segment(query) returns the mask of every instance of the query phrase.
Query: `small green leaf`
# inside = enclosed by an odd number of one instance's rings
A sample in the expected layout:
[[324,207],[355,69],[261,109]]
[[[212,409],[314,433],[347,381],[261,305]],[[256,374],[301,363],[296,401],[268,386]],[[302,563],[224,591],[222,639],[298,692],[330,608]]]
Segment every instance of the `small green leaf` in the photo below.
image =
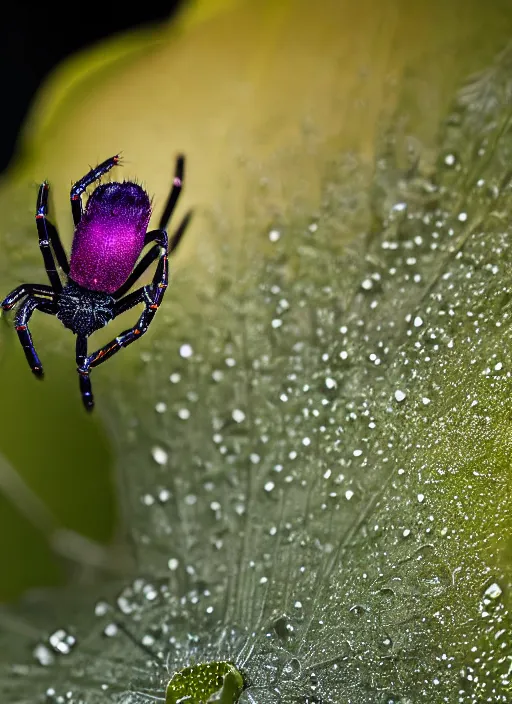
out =
[[184,668],[173,676],[168,685],[166,693],[166,704],[236,704],[243,687],[243,677],[232,663],[220,661],[200,664]]

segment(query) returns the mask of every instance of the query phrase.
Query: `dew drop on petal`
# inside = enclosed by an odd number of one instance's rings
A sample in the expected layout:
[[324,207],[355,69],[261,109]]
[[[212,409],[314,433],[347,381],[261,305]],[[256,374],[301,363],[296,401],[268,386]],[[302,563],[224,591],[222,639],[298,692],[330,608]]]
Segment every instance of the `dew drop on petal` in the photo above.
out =
[[484,593],[484,596],[488,597],[491,599],[497,599],[502,594],[502,590],[500,586],[495,582],[488,587]]
[[232,412],[232,416],[233,420],[237,423],[242,423],[245,419],[245,414],[242,410],[238,409],[234,409]]
[[179,353],[181,357],[186,359],[192,357],[193,353],[193,349],[191,345],[187,343],[186,343],[180,346]]
[[152,456],[154,460],[157,464],[162,465],[162,466],[166,464],[168,460],[168,455],[165,450],[158,446],[154,446],[151,451]]

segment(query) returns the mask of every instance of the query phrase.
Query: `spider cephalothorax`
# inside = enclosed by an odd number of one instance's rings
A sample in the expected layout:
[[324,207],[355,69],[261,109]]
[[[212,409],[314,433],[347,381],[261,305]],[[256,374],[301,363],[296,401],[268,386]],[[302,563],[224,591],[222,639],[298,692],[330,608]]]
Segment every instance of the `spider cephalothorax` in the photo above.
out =
[[[177,158],[173,185],[157,230],[146,232],[152,210],[149,196],[141,186],[132,182],[112,182],[98,186],[91,194],[84,211],[81,198],[86,189],[119,162],[118,156],[114,156],[93,169],[72,186],[70,196],[75,229],[69,265],[56,228],[47,218],[49,185],[45,182],[39,189],[36,214],[39,243],[50,285],[24,284],[15,289],[1,304],[5,311],[20,303],[15,319],[15,327],[32,371],[40,377],[43,371],[28,328],[29,319],[36,309],[55,316],[76,335],[76,357],[83,403],[89,411],[94,404],[90,379],[90,370],[139,338],[148,328],[163,298],[168,282],[168,255],[176,249],[190,219],[190,212],[185,216],[169,243],[166,228],[182,188],[184,165],[184,157]],[[139,304],[144,304],[144,309],[136,325],[122,333],[109,343],[92,354],[87,355],[87,338],[96,330],[107,325],[113,318]],[[152,283],[125,295],[156,258],[158,262]],[[64,287],[56,269],[54,255],[67,278]],[[142,259],[136,264],[144,246],[155,243]]]
[[107,325],[114,318],[115,299],[109,294],[84,288],[71,279],[63,289],[61,293],[56,296],[56,315],[63,325],[77,335],[89,336],[95,331]]

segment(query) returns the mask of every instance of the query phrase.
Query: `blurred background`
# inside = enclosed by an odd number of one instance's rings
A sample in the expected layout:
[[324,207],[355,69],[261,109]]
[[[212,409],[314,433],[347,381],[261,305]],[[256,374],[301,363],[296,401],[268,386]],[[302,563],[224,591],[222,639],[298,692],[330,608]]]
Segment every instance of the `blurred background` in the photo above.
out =
[[183,5],[183,0],[168,0],[164,2],[154,0],[150,3],[103,5],[98,13],[99,4],[85,8],[81,3],[67,3],[65,14],[65,30],[63,31],[62,7],[58,4],[48,3],[31,6],[22,2],[9,3],[2,10],[2,21],[0,25],[0,73],[2,77],[3,103],[0,138],[0,172],[4,172],[13,158],[17,137],[35,92],[54,67],[67,57],[100,41],[121,32],[158,22],[171,17]]

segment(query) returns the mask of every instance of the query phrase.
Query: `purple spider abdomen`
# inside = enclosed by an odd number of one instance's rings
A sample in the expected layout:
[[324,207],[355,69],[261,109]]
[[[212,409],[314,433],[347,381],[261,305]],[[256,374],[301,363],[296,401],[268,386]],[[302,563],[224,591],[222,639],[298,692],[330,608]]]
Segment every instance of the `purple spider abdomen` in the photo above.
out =
[[132,182],[111,182],[97,187],[89,197],[84,213],[75,231],[70,259],[69,277],[83,288],[112,294],[127,280],[143,248],[147,228],[151,214],[151,203],[148,195],[142,187]]

